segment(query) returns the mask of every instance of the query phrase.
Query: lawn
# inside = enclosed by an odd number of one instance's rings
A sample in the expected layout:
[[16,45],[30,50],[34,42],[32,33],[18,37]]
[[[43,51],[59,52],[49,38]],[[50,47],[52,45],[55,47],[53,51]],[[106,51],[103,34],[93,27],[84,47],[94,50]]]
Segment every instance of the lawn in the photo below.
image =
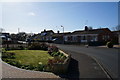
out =
[[47,51],[39,50],[11,50],[6,52],[15,53],[15,59],[11,59],[12,61],[16,61],[19,62],[24,65],[32,65],[36,66],[40,63],[45,64],[46,65],[48,61],[48,59],[52,59],[53,57],[48,54],[47,55]]

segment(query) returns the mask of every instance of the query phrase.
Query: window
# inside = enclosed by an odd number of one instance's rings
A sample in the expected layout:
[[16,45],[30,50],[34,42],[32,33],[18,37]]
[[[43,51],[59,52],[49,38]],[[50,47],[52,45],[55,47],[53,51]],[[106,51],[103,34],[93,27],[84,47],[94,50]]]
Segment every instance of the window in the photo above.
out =
[[83,36],[83,40],[86,40],[86,36]]
[[74,39],[71,40],[76,41],[77,39],[77,37],[75,36],[71,37]]
[[67,36],[65,36],[64,39],[66,41],[68,41]]
[[105,38],[104,34],[102,37],[103,41]]

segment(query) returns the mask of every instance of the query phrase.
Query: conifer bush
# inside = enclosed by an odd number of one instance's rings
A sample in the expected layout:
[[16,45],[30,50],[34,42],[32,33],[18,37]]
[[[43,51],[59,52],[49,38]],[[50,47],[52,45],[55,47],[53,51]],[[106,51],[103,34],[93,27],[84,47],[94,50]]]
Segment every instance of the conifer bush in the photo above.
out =
[[108,48],[113,48],[113,44],[110,40],[110,42],[106,42],[108,43],[106,44]]

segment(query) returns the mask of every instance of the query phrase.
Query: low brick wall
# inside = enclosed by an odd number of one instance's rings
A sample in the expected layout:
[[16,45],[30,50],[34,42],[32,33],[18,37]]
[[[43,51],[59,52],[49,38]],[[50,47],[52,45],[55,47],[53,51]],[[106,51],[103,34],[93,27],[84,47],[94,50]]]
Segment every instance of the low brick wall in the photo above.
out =
[[66,53],[60,50],[60,52],[61,52],[67,57],[64,62],[65,63],[57,63],[52,65],[53,69],[52,72],[61,74],[62,73],[66,73],[68,69],[69,63],[70,63],[71,55],[70,54],[66,54]]

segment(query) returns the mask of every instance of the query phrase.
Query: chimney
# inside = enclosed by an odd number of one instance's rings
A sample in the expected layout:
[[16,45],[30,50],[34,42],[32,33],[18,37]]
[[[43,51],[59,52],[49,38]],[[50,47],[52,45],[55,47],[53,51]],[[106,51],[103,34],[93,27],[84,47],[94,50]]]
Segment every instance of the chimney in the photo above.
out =
[[44,29],[44,32],[46,32],[46,29]]
[[59,34],[60,32],[58,29],[57,33]]
[[85,31],[88,31],[88,27],[86,25],[85,27]]

